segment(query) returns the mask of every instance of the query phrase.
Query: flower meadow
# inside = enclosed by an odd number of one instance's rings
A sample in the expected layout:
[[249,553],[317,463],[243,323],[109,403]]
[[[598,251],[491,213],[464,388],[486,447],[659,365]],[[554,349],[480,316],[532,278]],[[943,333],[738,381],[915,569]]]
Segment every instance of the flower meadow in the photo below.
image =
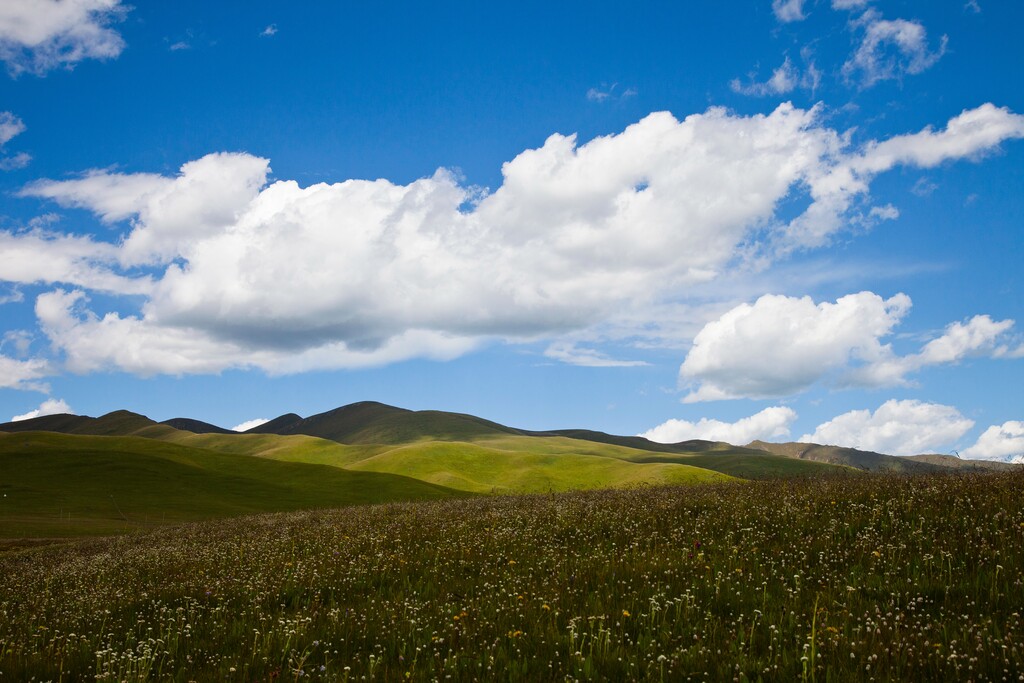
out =
[[464,499],[267,515],[187,525],[139,534],[8,552],[0,556],[0,681],[146,680],[193,681],[500,681],[633,680],[673,681],[1024,680],[1024,472],[998,474],[851,477]]

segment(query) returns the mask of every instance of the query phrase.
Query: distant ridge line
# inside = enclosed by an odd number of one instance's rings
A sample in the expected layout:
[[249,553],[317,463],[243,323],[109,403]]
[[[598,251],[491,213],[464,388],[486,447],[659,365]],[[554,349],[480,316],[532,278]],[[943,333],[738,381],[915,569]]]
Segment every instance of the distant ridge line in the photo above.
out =
[[[563,429],[538,431],[513,428],[469,414],[432,410],[413,411],[374,401],[360,401],[306,417],[293,413],[287,413],[248,430],[244,434],[302,435],[320,438],[348,445],[384,445],[434,441],[449,442],[470,442],[511,436],[548,438],[557,437],[629,448],[666,455],[655,459],[660,461],[677,456],[712,458],[732,457],[759,458],[771,456],[808,461],[865,471],[919,473],[955,470],[1007,469],[1020,466],[996,461],[966,460],[935,454],[896,456],[844,447],[795,442],[777,444],[756,440],[744,446],[698,439],[669,444],[654,442],[640,436],[621,436],[588,429]],[[126,410],[117,410],[98,417],[65,414],[44,416],[0,425],[0,432],[40,431],[84,435],[162,438],[175,430],[197,434],[232,435],[236,432],[197,419],[180,417],[158,423],[143,415]]]

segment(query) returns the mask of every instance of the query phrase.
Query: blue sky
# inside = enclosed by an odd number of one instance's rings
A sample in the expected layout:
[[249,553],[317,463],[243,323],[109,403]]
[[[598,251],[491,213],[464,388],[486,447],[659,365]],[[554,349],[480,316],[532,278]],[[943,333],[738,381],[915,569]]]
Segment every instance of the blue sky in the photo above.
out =
[[69,410],[90,416],[125,407],[159,419],[188,415],[229,427],[290,411],[308,415],[358,400],[467,412],[525,428],[584,427],[673,441],[691,438],[793,440],[803,438],[898,453],[934,451],[1004,459],[1024,452],[1024,319],[1021,266],[1024,211],[1024,93],[1018,85],[1024,50],[1015,34],[1024,17],[1020,3],[827,0],[690,3],[444,3],[437,5],[326,3],[142,3],[129,7],[115,0],[23,1],[0,9],[0,335],[0,418]]

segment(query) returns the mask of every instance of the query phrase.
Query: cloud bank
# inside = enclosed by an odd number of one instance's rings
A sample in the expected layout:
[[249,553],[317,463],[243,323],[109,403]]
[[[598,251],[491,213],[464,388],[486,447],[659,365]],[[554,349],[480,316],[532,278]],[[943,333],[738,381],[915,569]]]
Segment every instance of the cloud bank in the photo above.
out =
[[684,403],[741,398],[775,398],[799,393],[824,380],[836,386],[875,387],[909,385],[909,375],[927,366],[955,363],[972,356],[1005,357],[1016,355],[1009,348],[1009,331],[1014,327],[1014,320],[993,321],[988,315],[978,315],[965,322],[950,323],[942,335],[926,343],[919,353],[899,357],[886,342],[911,308],[911,299],[902,293],[887,299],[868,291],[841,297],[835,302],[815,303],[811,298],[764,295],[753,304],[740,304],[700,330],[679,371],[680,384],[692,388]]
[[991,460],[998,460],[1019,463],[1024,463],[1024,421],[1008,421],[1000,425],[994,425],[987,428],[980,436],[975,444],[961,452],[964,457]]
[[755,414],[732,423],[725,422],[713,419],[703,418],[696,422],[676,419],[671,419],[649,430],[638,435],[659,443],[674,443],[694,439],[726,442],[736,445],[746,444],[755,440],[775,440],[789,436],[789,427],[797,417],[797,413],[788,407],[777,406],[767,408]]
[[960,414],[955,407],[912,400],[888,400],[874,411],[866,410],[854,410],[838,416],[818,426],[814,433],[803,435],[798,441],[830,445],[836,445],[896,455],[910,455],[947,450],[973,426],[974,422]]
[[[947,159],[974,158],[1009,139],[1024,137],[1024,117],[990,105],[963,112],[945,127],[852,147],[847,137],[823,125],[818,109],[802,110],[785,103],[768,115],[738,116],[718,107],[680,120],[665,112],[653,113],[621,132],[579,144],[575,137],[557,134],[502,165],[503,184],[492,192],[464,186],[446,169],[403,186],[386,180],[349,180],[303,187],[291,180],[270,181],[270,161],[244,153],[216,153],[184,164],[176,176],[89,171],[72,180],[40,180],[25,187],[20,194],[88,210],[123,233],[118,243],[41,231],[0,233],[5,251],[19,256],[0,260],[0,278],[13,283],[51,283],[60,286],[38,297],[35,310],[42,330],[73,372],[121,369],[143,375],[217,372],[229,368],[261,368],[271,373],[378,365],[415,357],[450,359],[492,340],[556,339],[684,298],[689,289],[749,264],[764,265],[793,251],[824,246],[864,211],[872,178],[896,166],[930,166]],[[97,315],[88,308],[89,290],[143,295],[142,308]],[[554,345],[548,355],[583,364],[623,364],[572,345]],[[805,209],[791,222],[777,216],[780,201],[804,201]],[[908,301],[881,302],[884,314],[897,321]],[[852,340],[858,352],[871,350],[870,340]],[[882,317],[876,338],[892,327]]]

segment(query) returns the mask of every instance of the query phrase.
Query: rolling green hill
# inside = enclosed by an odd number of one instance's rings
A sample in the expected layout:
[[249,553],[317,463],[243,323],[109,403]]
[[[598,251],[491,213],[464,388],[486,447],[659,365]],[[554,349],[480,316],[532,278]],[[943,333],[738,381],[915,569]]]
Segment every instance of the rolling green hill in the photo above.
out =
[[590,430],[525,431],[465,414],[436,411],[411,411],[374,402],[360,402],[305,418],[289,412],[242,435],[189,417],[158,422],[123,409],[98,417],[55,415],[0,425],[0,491],[7,495],[0,510],[0,537],[114,533],[158,524],[258,512],[487,493],[525,493],[828,475],[856,475],[862,472],[936,472],[959,468],[1000,468],[1000,463],[975,463],[946,456],[897,457],[852,449],[801,443],[773,444],[756,441],[743,447],[700,439],[664,445],[636,436],[618,436]]
[[[540,438],[509,435],[482,439],[474,443],[451,441],[420,441],[404,444],[362,444],[348,445],[303,435],[287,436],[246,434],[237,436],[197,435],[182,432],[165,438],[189,446],[292,462],[312,463],[354,470],[398,473],[464,491],[481,492],[523,493],[697,482],[727,479],[714,467],[699,469],[678,454],[672,462],[654,463],[643,460],[654,453],[559,437]],[[734,468],[733,476],[762,478],[763,474],[755,464]],[[787,460],[799,467],[813,464]],[[774,457],[765,455],[759,460],[768,461]]]
[[159,524],[265,512],[331,507],[360,503],[434,499],[466,495],[431,483],[389,473],[350,471],[334,467],[223,453],[148,438],[70,435],[47,432],[20,432],[0,435],[0,538],[115,533]]
[[665,464],[638,463],[613,457],[559,453],[536,453],[506,450],[459,442],[421,442],[392,449],[348,465],[352,470],[398,473],[456,489],[484,493],[533,493],[604,488],[619,488],[645,485],[690,484],[728,481],[733,478],[721,473],[677,463]]

